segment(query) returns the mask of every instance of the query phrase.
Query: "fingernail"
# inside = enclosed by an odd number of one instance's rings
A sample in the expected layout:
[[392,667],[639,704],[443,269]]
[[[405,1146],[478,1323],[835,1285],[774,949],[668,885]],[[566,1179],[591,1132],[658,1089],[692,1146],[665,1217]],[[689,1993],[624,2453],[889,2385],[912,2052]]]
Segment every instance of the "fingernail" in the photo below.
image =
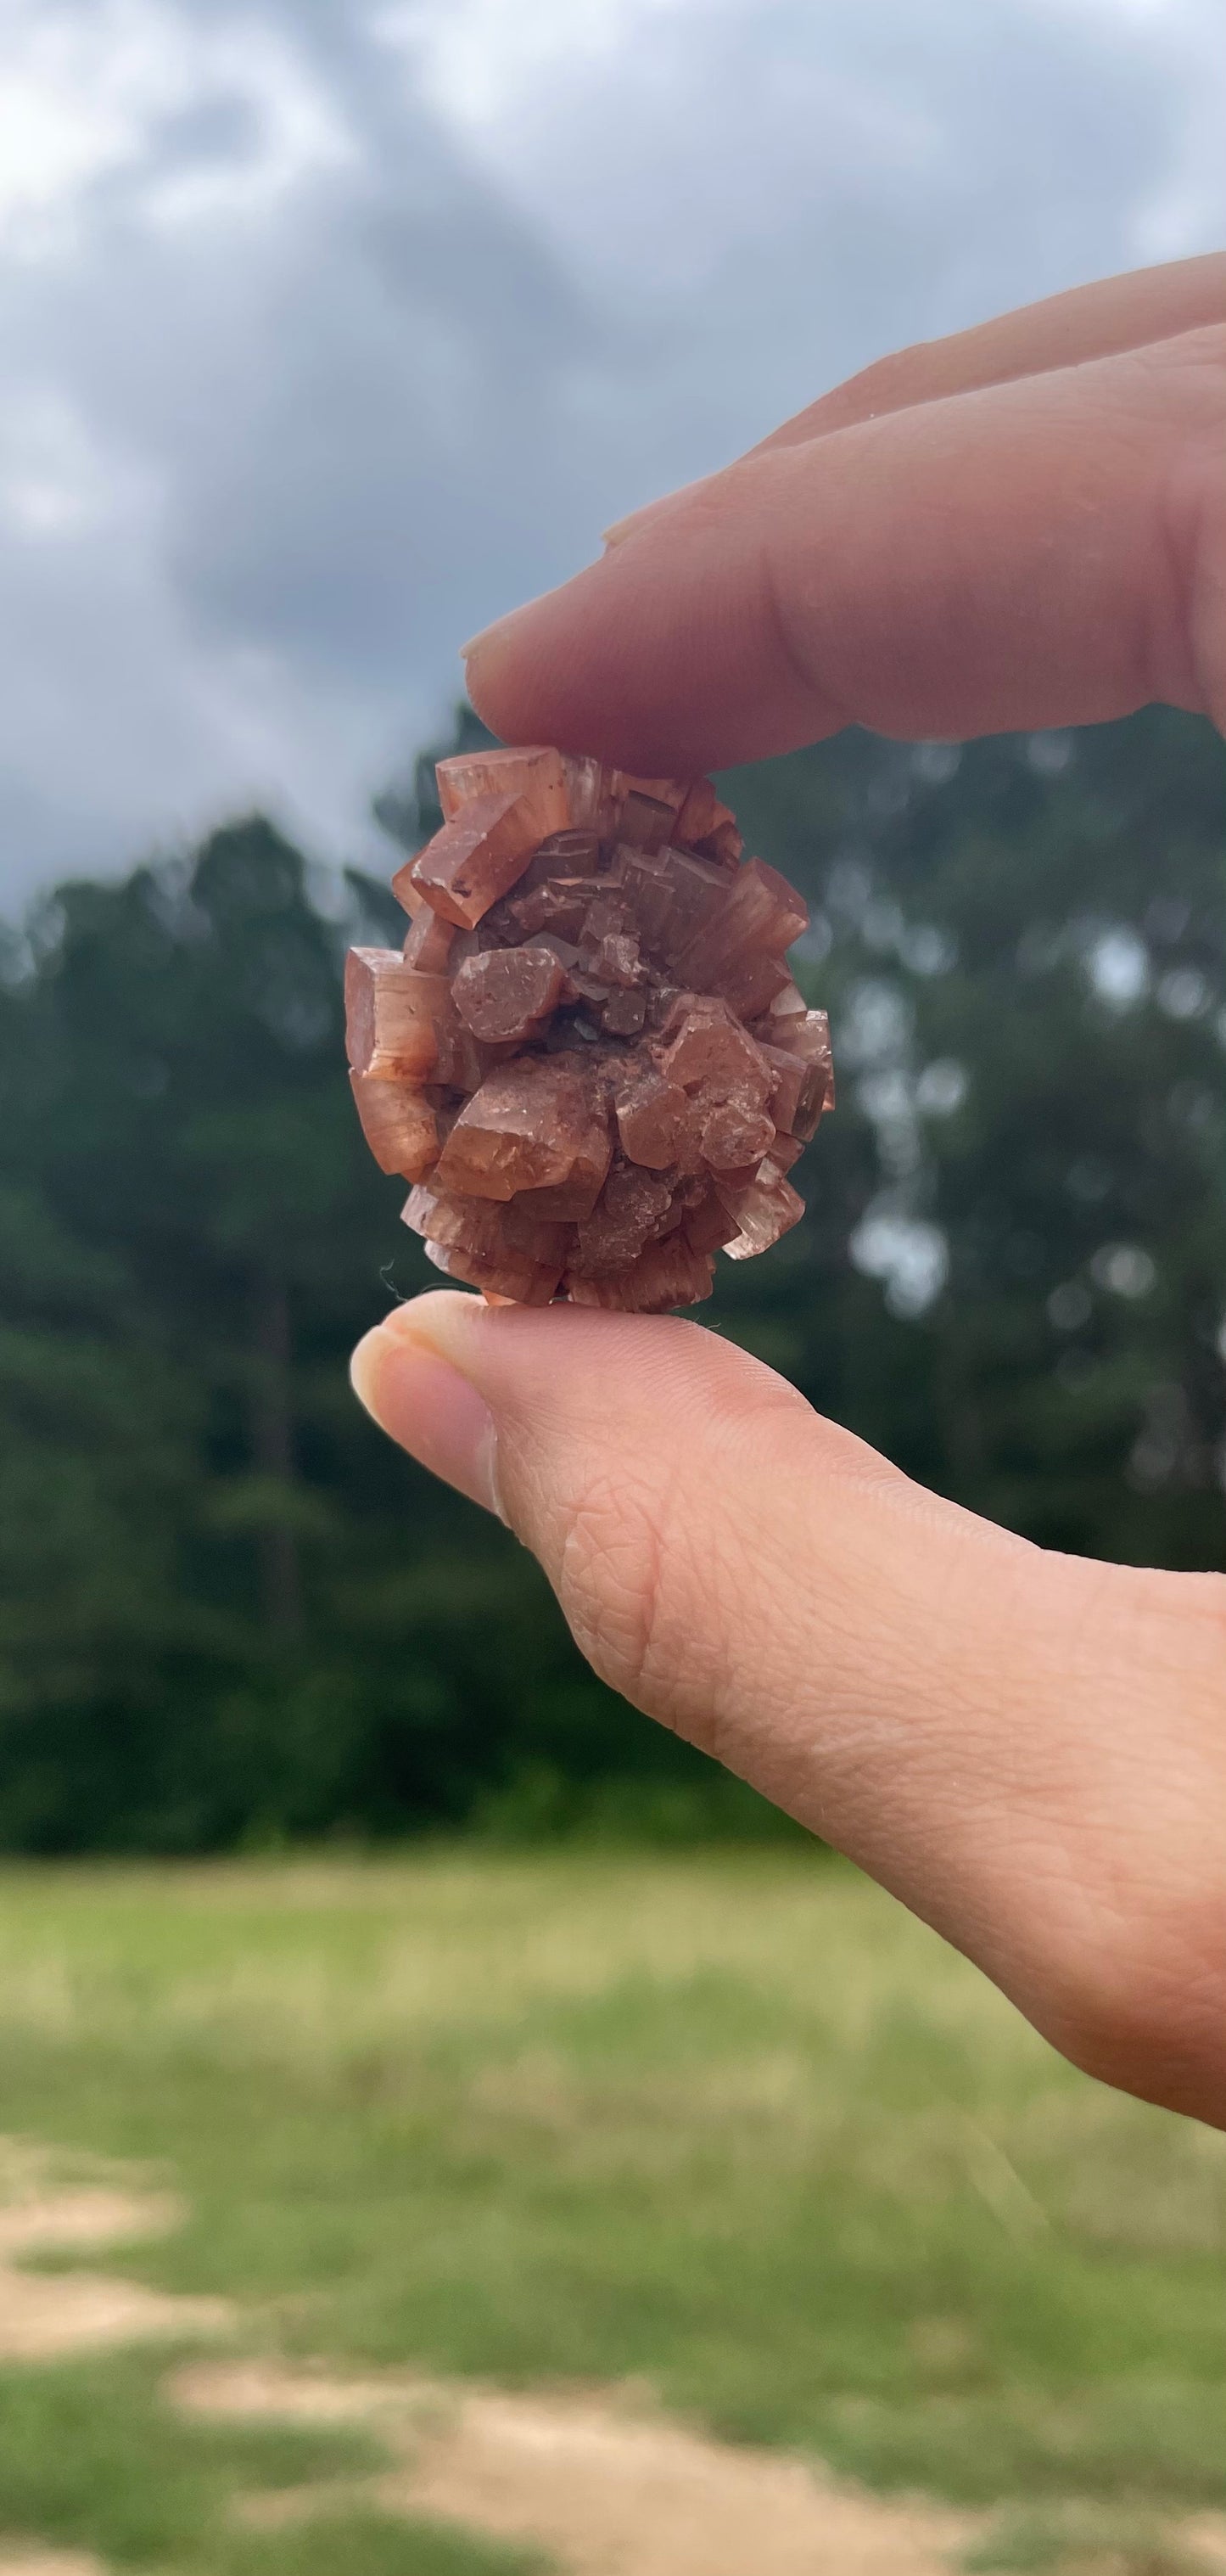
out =
[[506,1522],[498,1484],[496,1423],[488,1405],[458,1369],[434,1345],[428,1334],[415,1326],[411,1303],[365,1336],[352,1355],[350,1374],[355,1394],[376,1423],[424,1467]]
[[646,506],[630,514],[601,532],[601,541],[606,550],[612,550],[646,523],[659,511],[667,506],[667,502],[658,502]]
[[[460,657],[464,662],[495,640],[500,640],[514,628],[520,619],[543,601],[554,595],[554,590],[540,594],[494,621],[459,648]],[[567,587],[558,584],[556,588]]]
[[514,623],[514,618],[518,611],[495,621],[459,647],[460,658],[465,663],[492,639],[501,635],[503,631]]
[[696,482],[683,486],[640,507],[614,523],[602,533],[602,542],[607,550],[615,547],[691,496],[699,489],[702,482],[714,478],[699,478]]

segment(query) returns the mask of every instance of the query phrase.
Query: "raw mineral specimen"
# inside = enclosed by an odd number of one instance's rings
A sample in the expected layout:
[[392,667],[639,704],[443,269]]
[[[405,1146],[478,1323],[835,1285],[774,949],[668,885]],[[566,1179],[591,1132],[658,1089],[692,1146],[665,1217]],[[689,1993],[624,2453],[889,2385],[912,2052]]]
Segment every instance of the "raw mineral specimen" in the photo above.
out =
[[834,1097],[827,1019],[797,991],[784,954],[806,925],[806,907],[786,879],[744,850],[734,819],[707,780],[636,779],[593,759],[532,747],[470,754],[438,764],[443,829],[392,881],[411,921],[403,950],[354,949],[347,964],[346,992],[352,1088],[365,1135],[380,1168],[414,1183],[404,1214],[439,1268],[497,1300],[656,1312],[696,1303],[711,1293],[715,1251],[741,1261],[771,1247],[804,1213],[788,1173]]

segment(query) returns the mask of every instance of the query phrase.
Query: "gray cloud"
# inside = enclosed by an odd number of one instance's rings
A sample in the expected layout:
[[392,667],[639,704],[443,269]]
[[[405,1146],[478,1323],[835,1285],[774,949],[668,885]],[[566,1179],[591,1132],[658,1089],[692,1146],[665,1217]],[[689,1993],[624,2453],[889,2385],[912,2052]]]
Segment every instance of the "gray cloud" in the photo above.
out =
[[[392,43],[348,1],[73,0],[53,13],[62,43],[49,73],[28,23],[0,41],[62,119],[24,201],[0,208],[0,899],[61,868],[116,863],[258,795],[325,849],[361,847],[366,793],[446,700],[464,633],[588,557],[609,516],[712,465],[876,351],[1132,260],[1205,245],[1221,218],[1224,190],[1204,100],[1226,75],[1216,3],[1139,10],[1086,0],[945,0],[916,14],[909,0],[623,2],[620,38],[600,54],[569,43],[563,14],[528,80],[533,0],[515,0],[523,44],[494,44],[476,103],[447,55],[468,0],[418,0],[414,36]],[[71,94],[72,43],[96,48],[94,75]]]

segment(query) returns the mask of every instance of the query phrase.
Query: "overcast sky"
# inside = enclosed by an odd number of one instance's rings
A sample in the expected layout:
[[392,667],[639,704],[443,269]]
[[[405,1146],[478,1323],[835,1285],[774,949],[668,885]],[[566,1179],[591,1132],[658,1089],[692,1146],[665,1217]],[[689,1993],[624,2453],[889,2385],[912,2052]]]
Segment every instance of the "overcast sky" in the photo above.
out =
[[456,645],[489,617],[592,557],[602,525],[642,499],[714,466],[828,384],[883,350],[1108,270],[1226,242],[1226,6],[1210,0],[374,0],[0,0],[0,902],[9,907],[51,873],[123,864],[259,800],[323,853],[370,855],[365,805],[457,690]]

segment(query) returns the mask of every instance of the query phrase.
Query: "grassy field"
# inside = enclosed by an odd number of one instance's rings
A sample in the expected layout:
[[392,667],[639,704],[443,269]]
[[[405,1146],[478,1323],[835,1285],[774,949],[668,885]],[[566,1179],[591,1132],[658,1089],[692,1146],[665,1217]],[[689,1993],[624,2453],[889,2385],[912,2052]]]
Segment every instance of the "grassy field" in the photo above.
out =
[[[190,2214],[178,2234],[123,2254],[127,2278],[241,2303],[239,2342],[261,2351],[482,2377],[509,2386],[635,2382],[720,2435],[803,2450],[882,2490],[917,2490],[1000,2514],[982,2564],[1040,2566],[1124,2518],[1226,2507],[1226,2140],[1112,2096],[1066,2069],[973,1972],[850,1871],[799,1850],[672,1857],[425,1855],[386,1865],[303,1863],[172,1870],[10,1871],[0,1877],[0,2131],[65,2153],[136,2161],[184,2193]],[[343,2533],[240,2534],[225,2519],[234,2491],[345,2471],[368,2456],[365,2433],[173,2424],[157,2394],[165,2353],[0,2370],[0,2531],[97,2551],[112,2565],[260,2576],[468,2576],[526,2562],[431,2531],[356,2519]]]

